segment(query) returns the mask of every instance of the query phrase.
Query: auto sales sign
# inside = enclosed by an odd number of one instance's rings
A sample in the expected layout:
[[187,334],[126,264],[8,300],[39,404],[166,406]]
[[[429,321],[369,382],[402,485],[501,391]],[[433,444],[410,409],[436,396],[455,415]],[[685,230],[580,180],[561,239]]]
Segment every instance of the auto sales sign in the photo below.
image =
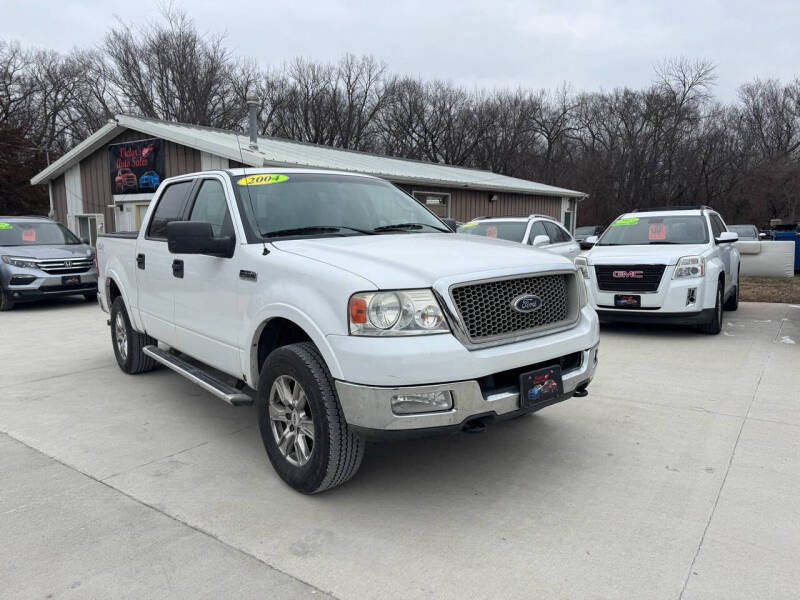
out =
[[155,192],[165,176],[164,159],[164,142],[160,139],[146,139],[109,145],[110,174],[113,194],[149,193]]

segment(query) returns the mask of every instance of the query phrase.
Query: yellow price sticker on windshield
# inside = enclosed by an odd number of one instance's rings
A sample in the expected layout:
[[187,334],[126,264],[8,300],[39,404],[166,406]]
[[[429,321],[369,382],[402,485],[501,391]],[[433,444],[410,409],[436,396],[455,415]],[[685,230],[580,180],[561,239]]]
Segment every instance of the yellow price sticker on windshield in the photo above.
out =
[[620,218],[615,221],[610,225],[614,226],[623,226],[636,225],[639,221],[639,217],[626,217],[624,218]]
[[12,229],[12,228],[11,224],[4,222],[0,222],[0,229]]
[[250,186],[265,185],[285,182],[289,179],[288,176],[280,174],[256,174],[241,178],[236,183],[241,186]]
[[468,222],[470,223],[466,223],[461,226],[460,229],[464,229],[476,227],[479,223],[477,222]]

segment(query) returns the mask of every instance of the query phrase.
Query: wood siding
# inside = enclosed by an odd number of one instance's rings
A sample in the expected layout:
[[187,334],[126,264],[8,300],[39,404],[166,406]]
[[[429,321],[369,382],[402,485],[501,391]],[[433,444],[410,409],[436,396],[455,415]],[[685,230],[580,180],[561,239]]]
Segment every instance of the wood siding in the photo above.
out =
[[[113,231],[115,221],[112,208],[113,200],[108,145],[153,138],[143,133],[133,130],[126,130],[111,141],[81,161],[81,183],[84,213],[96,213],[105,215],[106,231]],[[198,150],[164,140],[165,166],[165,177],[170,177],[200,170],[201,157]],[[66,223],[66,209],[63,218],[59,215],[58,220]],[[63,176],[58,178],[63,182]]]
[[65,177],[63,174],[52,181],[53,207],[55,220],[63,224],[66,224],[67,218],[67,203],[66,192]]
[[561,197],[555,197],[507,193],[496,193],[498,199],[494,202],[489,201],[494,192],[456,188],[448,188],[402,184],[395,184],[409,193],[418,192],[426,192],[449,193],[451,206],[450,211],[450,216],[458,221],[465,222],[479,216],[527,216],[531,214],[544,214],[555,218],[560,221],[561,213]]

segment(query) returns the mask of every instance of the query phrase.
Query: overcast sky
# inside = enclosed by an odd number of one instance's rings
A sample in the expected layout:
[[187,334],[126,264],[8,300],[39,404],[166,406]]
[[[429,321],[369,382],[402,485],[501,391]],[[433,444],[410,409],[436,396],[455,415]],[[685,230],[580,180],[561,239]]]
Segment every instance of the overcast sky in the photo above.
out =
[[[471,87],[555,87],[567,81],[576,90],[610,89],[619,86],[641,87],[652,81],[653,65],[669,55],[709,59],[718,65],[717,95],[724,100],[734,100],[738,85],[755,77],[789,80],[800,75],[800,0],[692,0],[579,0],[485,1],[461,0],[393,1],[300,0],[275,2],[267,0],[177,0],[203,31],[227,32],[229,45],[236,53],[254,57],[263,65],[278,64],[297,56],[330,61],[347,52],[372,55],[387,63],[392,72],[448,80]],[[108,28],[118,22],[142,24],[159,16],[159,2],[148,0],[122,3],[96,0],[41,0],[3,1],[1,37],[18,39],[21,43],[67,51],[73,47],[99,44]]]

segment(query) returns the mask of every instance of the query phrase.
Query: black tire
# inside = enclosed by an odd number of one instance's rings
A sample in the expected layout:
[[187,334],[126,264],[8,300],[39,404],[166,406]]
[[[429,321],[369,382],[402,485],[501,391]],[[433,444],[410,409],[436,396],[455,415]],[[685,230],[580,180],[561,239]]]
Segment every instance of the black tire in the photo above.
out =
[[[273,467],[278,474],[289,486],[302,493],[313,494],[341,485],[353,477],[360,467],[364,452],[364,441],[350,430],[344,417],[330,372],[316,347],[310,341],[277,348],[267,357],[261,371],[257,393],[259,427],[266,452]],[[313,427],[313,445],[304,464],[294,464],[289,456],[280,449],[273,426],[278,427],[270,418],[270,398],[279,377],[282,381],[291,380],[300,385],[305,395],[304,406],[310,416]],[[294,441],[299,436],[295,432]]]
[[719,280],[717,285],[715,306],[713,314],[709,321],[699,326],[698,329],[703,333],[710,335],[716,335],[720,333],[722,328],[723,300],[723,287],[722,280]]
[[84,297],[87,301],[92,302],[96,302],[97,300],[97,294],[96,292],[94,293],[87,293],[83,294]]
[[0,289],[0,311],[8,311],[13,309],[15,305],[14,301],[9,298],[5,290]]
[[737,279],[736,284],[732,293],[729,297],[724,304],[724,311],[735,311],[738,309],[739,295],[739,277],[737,273]]
[[[158,366],[157,362],[142,351],[145,346],[157,344],[157,340],[145,334],[140,333],[133,329],[122,297],[118,296],[112,303],[110,314],[111,328],[110,326],[112,344],[118,365],[127,374],[137,374],[153,370]],[[118,334],[117,327],[118,319],[121,319],[121,326],[125,334],[123,339]]]

